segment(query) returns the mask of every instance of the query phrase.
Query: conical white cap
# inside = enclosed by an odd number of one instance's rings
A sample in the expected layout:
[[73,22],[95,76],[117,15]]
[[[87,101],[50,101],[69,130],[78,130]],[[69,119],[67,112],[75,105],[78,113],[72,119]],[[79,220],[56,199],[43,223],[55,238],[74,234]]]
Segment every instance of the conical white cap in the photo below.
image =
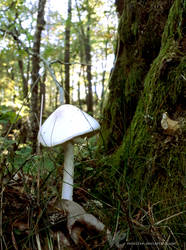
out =
[[60,144],[62,144],[78,137],[82,137],[93,134],[98,130],[100,129],[100,126],[98,122],[92,117],[75,106],[68,104],[64,104],[66,105],[62,105],[53,112],[42,125],[38,135],[38,139],[41,144],[45,146],[51,147]]

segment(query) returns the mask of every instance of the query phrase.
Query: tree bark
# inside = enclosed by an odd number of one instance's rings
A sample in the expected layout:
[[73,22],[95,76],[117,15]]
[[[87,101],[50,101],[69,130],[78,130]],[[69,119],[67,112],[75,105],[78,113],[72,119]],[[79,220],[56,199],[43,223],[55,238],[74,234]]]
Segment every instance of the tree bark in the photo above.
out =
[[[102,133],[101,146],[107,155],[108,175],[108,182],[113,186],[116,193],[111,195],[121,198],[121,202],[129,202],[130,218],[140,217],[140,211],[149,209],[150,204],[159,204],[154,206],[153,211],[158,214],[154,219],[158,221],[178,213],[177,217],[171,219],[170,228],[178,241],[183,242],[183,227],[178,225],[184,222],[183,211],[184,172],[186,147],[185,142],[185,130],[183,126],[180,132],[171,135],[166,133],[161,127],[162,114],[167,111],[171,118],[185,124],[186,118],[185,90],[186,54],[186,38],[185,21],[186,5],[184,0],[167,1],[169,0],[153,1],[128,1],[124,1],[124,6],[119,25],[118,42],[115,67],[111,73],[111,77],[109,85],[109,95],[103,111]],[[169,234],[169,229],[162,227],[159,232],[165,239]],[[143,233],[141,240],[145,239]]]
[[39,114],[38,95],[38,85],[40,78],[39,74],[40,64],[39,66],[40,61],[39,56],[40,52],[41,40],[41,34],[45,24],[44,17],[44,12],[46,1],[47,0],[39,0],[38,7],[37,21],[35,34],[34,37],[33,49],[32,64],[32,71],[31,76],[32,80],[31,87],[31,94],[32,92],[31,99],[31,117],[32,131],[32,135],[31,139],[32,141],[33,153],[35,153],[37,148],[37,137],[39,126],[38,122],[39,118]]
[[27,79],[24,74],[24,69],[23,62],[20,58],[18,61],[18,63],[22,79],[22,84],[23,88],[22,86],[23,92],[23,98],[27,98],[28,92],[28,83]]
[[88,87],[88,89],[86,89],[87,94],[86,96],[87,112],[91,114],[93,114],[93,102],[92,83],[91,62],[91,49],[90,32],[91,14],[90,6],[89,5],[88,1],[86,1],[87,7],[87,13],[88,11],[87,18],[87,32],[85,33],[84,27],[83,27],[81,19],[80,11],[76,0],[76,7],[78,12],[78,16],[80,24],[80,42],[82,43],[83,49],[84,50],[80,49],[80,57],[82,64],[83,67],[85,57],[86,69],[86,76],[87,84],[85,81],[85,89],[87,85]]
[[[105,122],[103,124],[103,130],[109,132],[105,134],[105,139],[107,142],[108,150],[112,151],[122,143],[123,137],[129,127],[135,113],[139,99],[144,87],[144,81],[147,74],[153,61],[157,56],[160,50],[161,43],[161,39],[169,10],[171,5],[171,1],[165,0],[162,3],[158,2],[157,5],[152,2],[142,5],[136,1],[131,2],[129,1],[125,1],[123,13],[120,20],[119,27],[119,31],[116,52],[116,61],[111,73],[111,78],[109,84],[109,99],[105,108],[104,111]],[[112,114],[110,113],[112,109]]]
[[85,53],[87,68],[87,77],[88,87],[87,104],[87,112],[91,114],[93,114],[93,102],[92,85],[92,81],[91,64],[91,52],[90,35],[90,15],[88,12],[88,22],[87,33],[85,41]]
[[68,15],[66,23],[65,34],[65,60],[64,58],[65,64],[65,100],[67,104],[70,103],[70,38],[71,20],[71,0],[68,0]]

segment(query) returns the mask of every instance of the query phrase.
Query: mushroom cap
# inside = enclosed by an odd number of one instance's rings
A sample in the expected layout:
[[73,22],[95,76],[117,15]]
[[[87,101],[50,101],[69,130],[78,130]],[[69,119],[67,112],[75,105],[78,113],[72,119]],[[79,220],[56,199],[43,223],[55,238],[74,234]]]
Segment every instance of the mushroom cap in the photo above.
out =
[[40,129],[38,136],[38,139],[40,143],[44,146],[50,147],[65,143],[66,142],[74,139],[78,137],[81,137],[90,136],[97,132],[100,128],[100,126],[98,122],[92,117],[88,114],[81,110],[75,106],[68,104],[64,104],[57,108],[47,119],[43,124]]

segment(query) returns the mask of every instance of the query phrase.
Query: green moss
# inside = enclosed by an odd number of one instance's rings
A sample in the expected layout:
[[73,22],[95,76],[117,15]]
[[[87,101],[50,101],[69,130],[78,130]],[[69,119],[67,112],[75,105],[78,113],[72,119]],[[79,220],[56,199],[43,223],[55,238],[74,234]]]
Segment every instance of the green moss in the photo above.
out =
[[[112,72],[109,87],[110,93],[109,91],[108,101],[104,108],[102,120],[102,137],[105,143],[105,152],[114,152],[121,144],[126,132],[129,127],[135,113],[138,101],[139,101],[140,95],[144,87],[144,80],[153,60],[158,54],[161,43],[161,37],[165,23],[167,12],[170,6],[166,4],[168,2],[163,0],[163,11],[161,11],[162,18],[159,17],[159,9],[154,7],[154,0],[144,4],[144,6],[136,0],[132,1],[127,1],[125,1],[123,14],[121,18],[118,30],[119,31],[118,52],[118,56],[116,64]],[[162,1],[158,1],[157,6],[161,5]]]
[[181,38],[182,36],[182,20],[183,12],[185,8],[185,1],[181,0],[177,0],[179,1],[175,1],[169,13],[169,17],[166,24],[162,38],[162,43],[163,45],[167,43],[167,39],[173,39],[178,37]]
[[[172,39],[167,39],[166,43],[162,38],[162,46],[160,52],[158,56],[154,61],[145,79],[144,86],[144,90],[138,103],[136,111],[130,126],[128,130],[122,145],[113,157],[116,165],[120,163],[116,161],[120,159],[117,155],[122,155],[123,159],[126,157],[132,157],[136,160],[135,156],[137,153],[140,157],[140,151],[142,156],[146,156],[146,152],[150,153],[149,158],[152,158],[152,153],[149,149],[148,145],[153,148],[152,146],[153,138],[154,134],[159,133],[160,121],[162,112],[176,109],[176,105],[179,101],[178,99],[182,91],[184,84],[184,80],[181,76],[184,72],[186,68],[186,57],[183,57],[179,50],[179,40],[175,40],[171,35]],[[181,22],[182,12],[180,12],[178,17],[174,20],[178,20],[180,18],[179,22]],[[169,18],[172,18],[172,11],[175,9],[177,14],[177,9],[173,6],[171,10],[171,14]],[[170,33],[171,28],[166,25],[165,34],[168,30]],[[135,79],[132,79],[131,82],[135,83]],[[163,38],[167,35],[163,34]],[[175,5],[178,4],[176,0]],[[136,75],[139,73],[136,71]],[[127,154],[124,154],[126,150]],[[154,149],[151,151],[155,151]],[[138,159],[137,162],[138,165]]]
[[[119,127],[123,134],[120,133],[120,139],[115,137],[115,144],[111,144],[114,153],[108,157],[108,164],[112,170],[112,176],[118,176],[118,171],[120,174],[120,186],[124,192],[123,194],[118,187],[118,195],[125,200],[127,194],[130,199],[130,204],[134,216],[138,208],[146,209],[148,202],[159,205],[155,207],[155,219],[157,221],[183,211],[184,172],[186,147],[184,138],[184,134],[175,136],[169,136],[163,133],[160,122],[162,117],[162,113],[166,111],[173,116],[182,104],[185,81],[183,77],[186,71],[186,58],[183,46],[181,42],[184,37],[184,24],[183,19],[186,5],[184,0],[176,0],[171,8],[162,37],[160,50],[156,57],[148,69],[147,61],[137,53],[137,58],[135,58],[135,52],[139,49],[135,43],[141,41],[140,46],[149,42],[147,40],[137,39],[137,32],[126,27],[129,19],[129,24],[133,23],[130,14],[123,14],[122,20],[126,20],[120,26],[121,39],[123,44],[123,48],[120,52],[120,58],[116,66],[111,83],[114,84],[112,92],[112,102],[109,98],[106,113],[110,114],[112,121],[111,127],[104,132],[108,137],[114,135],[118,122],[116,116],[120,108],[122,117],[126,117],[131,121],[128,124],[124,118],[125,125]],[[182,214],[172,219],[163,225],[171,225],[171,229],[176,234],[176,238],[183,240],[182,236],[183,230],[183,219]],[[132,115],[128,117],[126,112],[130,112],[131,104],[135,99],[136,105]],[[141,95],[136,94],[141,87],[142,88]],[[107,138],[105,142],[109,150],[109,147]],[[165,230],[164,234],[168,237],[169,233]],[[114,87],[119,86],[117,90],[117,96]],[[131,43],[129,47],[126,39]],[[124,97],[120,98],[122,92]],[[122,78],[122,73],[126,76]],[[118,148],[114,145],[118,143]],[[128,47],[130,51],[126,51]]]

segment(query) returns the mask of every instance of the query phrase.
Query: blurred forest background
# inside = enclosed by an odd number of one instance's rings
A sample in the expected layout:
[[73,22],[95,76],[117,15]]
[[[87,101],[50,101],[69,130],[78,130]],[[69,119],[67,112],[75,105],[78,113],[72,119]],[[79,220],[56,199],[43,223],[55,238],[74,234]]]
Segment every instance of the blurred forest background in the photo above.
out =
[[[118,0],[114,1],[76,0],[61,1],[47,0],[32,1],[28,0],[0,0],[0,7],[0,174],[1,190],[0,225],[1,249],[55,249],[59,249],[59,229],[52,226],[47,214],[53,212],[51,202],[54,196],[60,198],[63,157],[63,150],[59,147],[48,149],[38,146],[37,137],[39,131],[41,103],[43,99],[43,108],[42,123],[61,103],[69,103],[77,106],[98,119],[101,125],[100,135],[92,138],[80,145],[75,145],[75,185],[74,200],[83,206],[101,220],[111,232],[112,238],[106,239],[85,238],[81,245],[66,249],[119,249],[139,247],[138,243],[143,243],[146,249],[160,249],[162,244],[166,249],[183,249],[186,237],[184,228],[185,216],[184,188],[185,184],[186,148],[185,138],[186,124],[186,0],[180,0]],[[163,113],[168,114],[177,127],[163,129],[161,125]]]
[[27,119],[30,133],[24,134],[23,140],[36,140],[36,135],[38,131],[38,124],[41,98],[42,94],[44,98],[44,104],[43,111],[44,117],[60,105],[60,95],[61,91],[60,86],[64,88],[65,103],[69,103],[77,105],[90,113],[100,113],[101,108],[107,86],[109,72],[113,64],[113,44],[115,39],[117,23],[117,16],[115,10],[114,3],[109,2],[105,3],[101,1],[94,2],[90,1],[76,1],[72,3],[67,1],[62,4],[55,1],[55,6],[52,1],[11,1],[1,1],[1,25],[0,29],[1,35],[1,95],[0,100],[2,112],[10,115],[6,109],[8,107],[13,107],[12,112],[17,111],[23,106],[19,114],[23,119]]

